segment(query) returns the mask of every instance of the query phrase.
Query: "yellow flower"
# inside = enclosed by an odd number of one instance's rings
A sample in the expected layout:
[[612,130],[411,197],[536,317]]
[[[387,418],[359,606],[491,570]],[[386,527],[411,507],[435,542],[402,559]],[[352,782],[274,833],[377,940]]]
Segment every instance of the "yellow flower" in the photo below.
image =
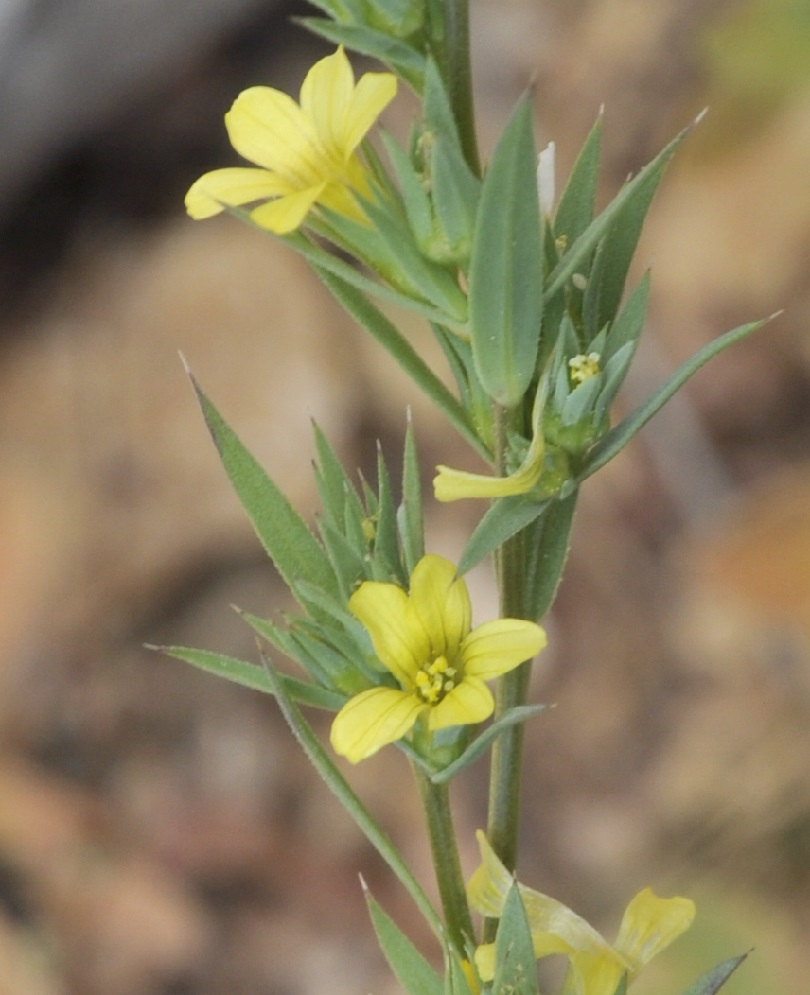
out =
[[358,145],[396,93],[396,78],[390,73],[366,73],[356,85],[351,66],[341,47],[334,54],[319,61],[310,70],[301,86],[299,106],[289,95],[271,88],[258,86],[242,91],[225,117],[228,134],[235,151],[261,168],[241,167],[225,168],[206,173],[192,185],[186,196],[186,210],[192,218],[201,219],[215,215],[226,207],[264,201],[250,213],[255,223],[280,235],[297,229],[316,204],[361,221],[366,219],[353,194],[371,196],[367,170],[356,153]]
[[336,715],[330,732],[334,750],[355,763],[370,756],[383,746],[404,737],[424,713],[431,733],[450,726],[482,722],[491,715],[495,704],[485,681],[507,672],[538,653],[546,644],[545,632],[533,622],[502,618],[471,629],[471,605],[466,585],[451,562],[429,553],[415,565],[408,594],[397,584],[367,581],[350,598],[349,609],[368,631],[379,660],[394,676],[401,687],[374,687],[351,698]]
[[[536,958],[558,953],[568,955],[570,965],[562,995],[614,995],[623,974],[632,982],[643,966],[689,928],[695,916],[695,903],[684,897],[660,899],[648,887],[638,893],[627,906],[616,941],[612,946],[587,922],[562,903],[539,892],[520,885],[520,891],[531,930]],[[514,879],[495,854],[483,833],[479,831],[477,837],[483,861],[470,880],[467,890],[471,907],[484,915],[499,918]],[[483,980],[491,980],[494,975],[494,944],[486,944],[477,949],[475,961]]]

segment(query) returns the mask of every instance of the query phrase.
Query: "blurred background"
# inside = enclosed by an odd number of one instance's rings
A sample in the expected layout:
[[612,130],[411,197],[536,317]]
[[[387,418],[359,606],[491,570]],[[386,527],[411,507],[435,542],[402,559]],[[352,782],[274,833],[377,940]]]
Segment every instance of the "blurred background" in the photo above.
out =
[[[181,349],[208,393],[304,514],[315,514],[310,418],[322,425],[347,463],[373,472],[376,438],[396,463],[408,404],[413,407],[427,484],[436,461],[470,466],[469,455],[381,353],[362,337],[293,254],[226,217],[198,224],[184,218],[182,194],[201,171],[234,162],[221,119],[239,89],[258,82],[296,92],[307,67],[326,50],[290,21],[307,6],[266,0],[0,0],[0,995],[299,995],[397,991],[375,952],[357,874],[417,940],[430,944],[408,901],[301,758],[269,698],[224,684],[142,648],[144,642],[195,645],[255,660],[254,639],[230,605],[269,615],[288,604],[222,475],[178,358]],[[654,267],[649,330],[620,406],[630,408],[692,351],[729,327],[785,308],[779,319],[711,364],[582,495],[568,572],[548,624],[551,644],[536,671],[536,698],[557,704],[530,727],[521,878],[573,905],[612,937],[626,901],[643,885],[696,898],[698,924],[634,989],[639,995],[679,991],[710,964],[754,947],[748,963],[725,989],[731,995],[806,995],[810,964],[810,433],[810,0],[473,0],[474,63],[483,147],[490,150],[515,98],[535,81],[538,143],[557,140],[559,176],[564,176],[602,104],[605,108],[604,199],[708,104],[711,111],[681,149],[649,218],[635,273]],[[429,865],[405,760],[392,749],[352,771],[359,789],[421,872]],[[485,770],[470,769],[456,791],[468,870],[474,866],[473,831],[484,820]],[[478,509],[450,506],[428,512],[431,548],[456,557]],[[481,570],[470,581],[479,622],[495,612],[491,577]],[[386,113],[386,126],[401,131],[412,108],[404,98]]]

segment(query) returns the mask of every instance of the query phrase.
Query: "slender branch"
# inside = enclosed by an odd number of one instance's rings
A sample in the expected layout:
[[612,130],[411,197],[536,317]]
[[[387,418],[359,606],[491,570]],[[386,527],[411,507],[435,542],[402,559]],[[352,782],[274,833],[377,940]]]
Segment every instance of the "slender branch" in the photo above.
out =
[[414,766],[414,773],[423,803],[430,838],[432,858],[449,937],[460,954],[465,955],[468,948],[474,941],[474,933],[466,893],[449,799],[449,783],[434,784],[423,771]]

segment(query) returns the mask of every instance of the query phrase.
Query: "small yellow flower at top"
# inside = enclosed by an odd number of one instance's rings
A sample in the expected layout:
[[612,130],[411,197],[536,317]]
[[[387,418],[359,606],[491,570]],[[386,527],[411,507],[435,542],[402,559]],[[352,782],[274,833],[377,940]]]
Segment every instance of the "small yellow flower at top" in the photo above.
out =
[[366,218],[353,194],[370,197],[369,173],[355,150],[396,92],[396,77],[389,73],[365,73],[356,84],[351,66],[341,46],[335,53],[319,61],[309,71],[302,85],[299,105],[288,95],[273,88],[257,86],[241,92],[224,119],[231,143],[238,153],[258,166],[223,168],[205,174],[192,185],[186,196],[186,210],[192,218],[201,219],[215,215],[227,207],[263,202],[250,213],[255,224],[281,235],[297,229],[317,204],[362,222]]
[[[539,958],[554,954],[566,954],[570,965],[561,995],[613,995],[624,975],[631,983],[643,967],[691,926],[695,913],[695,904],[685,897],[659,898],[648,888],[643,889],[627,905],[615,944],[611,945],[585,920],[559,901],[527,887],[519,886],[533,941],[535,956]],[[483,861],[469,881],[467,891],[471,908],[487,916],[500,918],[514,878],[495,854],[483,833],[479,831],[477,837]],[[482,979],[489,982],[494,975],[494,944],[485,944],[476,951],[475,962]]]
[[568,361],[571,381],[579,385],[599,373],[601,369],[600,364],[600,353],[592,352],[588,354],[579,354]]
[[511,670],[540,651],[546,644],[545,632],[533,622],[513,619],[494,620],[472,629],[470,599],[464,579],[457,577],[455,565],[440,556],[428,554],[417,563],[411,576],[409,593],[394,583],[365,581],[349,599],[349,609],[368,631],[379,661],[395,676],[400,688],[375,687],[350,698],[334,718],[330,736],[333,749],[354,763],[367,758],[387,744],[403,738],[423,714],[430,733],[451,726],[483,722],[493,713],[494,701],[485,681]]

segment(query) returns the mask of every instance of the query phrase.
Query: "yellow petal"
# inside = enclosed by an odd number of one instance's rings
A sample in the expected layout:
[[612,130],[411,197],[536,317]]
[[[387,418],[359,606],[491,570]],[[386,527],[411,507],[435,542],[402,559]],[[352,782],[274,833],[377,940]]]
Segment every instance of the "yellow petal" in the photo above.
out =
[[425,654],[422,662],[429,662],[428,655],[432,658],[443,654],[452,663],[458,655],[462,641],[469,632],[471,616],[471,606],[466,584],[462,579],[456,577],[456,568],[450,561],[433,554],[426,554],[416,565],[411,576],[409,605],[408,610],[415,622],[425,632],[430,643],[429,654]]
[[503,674],[536,655],[546,645],[547,639],[544,630],[534,623],[515,619],[501,619],[485,623],[475,628],[466,639],[462,651],[465,674],[487,679]]
[[343,142],[344,124],[354,88],[354,73],[341,45],[334,54],[319,61],[308,72],[300,90],[300,104],[302,112],[311,120],[325,150],[338,159],[347,159],[352,149],[346,149]]
[[389,73],[366,73],[360,79],[353,93],[346,113],[341,140],[344,150],[348,153],[356,148],[384,109],[393,100],[397,90],[397,81],[395,76]]
[[430,709],[428,723],[430,731],[434,731],[451,726],[479,723],[487,719],[494,711],[494,701],[491,693],[485,684],[479,679],[465,677],[453,690],[448,693],[440,703]]
[[349,699],[336,715],[331,727],[330,740],[335,751],[355,763],[371,756],[384,746],[401,738],[411,729],[424,705],[413,695],[392,688],[373,688]]
[[414,676],[427,660],[430,652],[429,640],[420,625],[415,625],[408,612],[408,595],[399,585],[370,581],[362,584],[349,600],[349,609],[369,633],[376,653],[383,665],[392,673],[406,690],[412,690]]
[[289,193],[259,206],[251,212],[251,218],[259,226],[280,235],[289,233],[299,227],[317,199],[323,189],[323,185],[317,185],[297,192]]
[[627,971],[627,965],[612,952],[600,954],[596,953],[578,951],[570,954],[570,968],[565,980],[562,995],[614,995],[622,977]]
[[291,97],[278,90],[258,86],[247,89],[239,95],[224,119],[231,143],[240,155],[264,168],[277,173],[295,189],[314,185],[323,181],[325,154],[319,145],[313,124]]
[[659,898],[647,887],[637,894],[627,906],[615,945],[618,952],[629,962],[633,975],[691,926],[695,915],[695,905],[689,898],[679,897],[667,899]]
[[247,167],[234,167],[215,170],[205,174],[192,185],[186,194],[185,203],[188,214],[196,220],[210,217],[222,211],[225,205],[236,206],[271,197],[287,192],[285,185],[278,177],[265,170]]

